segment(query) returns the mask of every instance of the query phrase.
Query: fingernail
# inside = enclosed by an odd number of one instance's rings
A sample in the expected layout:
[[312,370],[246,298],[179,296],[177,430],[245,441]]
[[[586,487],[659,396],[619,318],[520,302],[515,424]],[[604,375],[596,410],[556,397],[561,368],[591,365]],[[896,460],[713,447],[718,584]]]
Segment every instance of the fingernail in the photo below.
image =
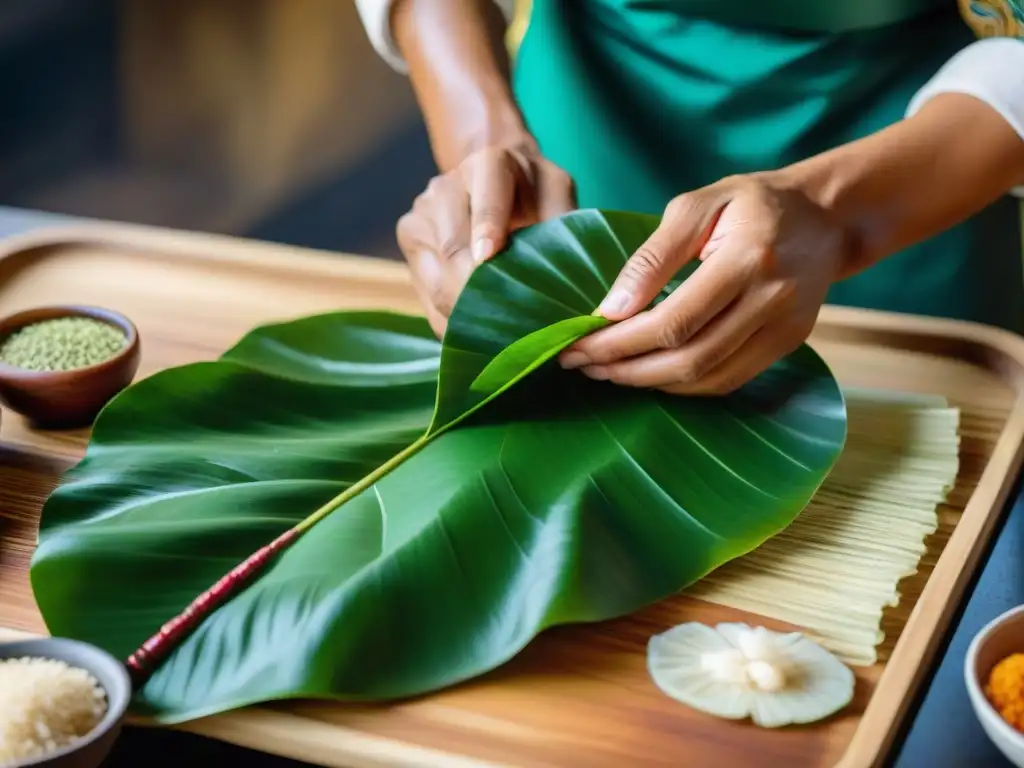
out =
[[618,314],[625,310],[630,302],[631,298],[630,294],[622,289],[613,289],[611,293],[604,299],[600,305],[599,309],[602,315],[613,314]]
[[579,368],[590,364],[591,360],[585,353],[577,351],[569,351],[560,358],[560,363],[563,368],[569,370]]
[[482,262],[492,254],[494,247],[494,243],[492,239],[488,237],[480,237],[474,244],[472,253],[473,259],[477,262]]
[[581,372],[588,377],[595,380],[604,380],[608,379],[608,371],[605,366],[596,365],[583,368]]

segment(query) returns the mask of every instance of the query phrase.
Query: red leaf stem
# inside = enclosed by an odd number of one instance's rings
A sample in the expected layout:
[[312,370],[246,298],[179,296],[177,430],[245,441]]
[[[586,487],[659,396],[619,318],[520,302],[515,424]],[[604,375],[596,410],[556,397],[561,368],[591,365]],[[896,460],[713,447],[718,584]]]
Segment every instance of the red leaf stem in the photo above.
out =
[[297,538],[302,529],[298,526],[286,531],[248,557],[195,599],[179,614],[164,625],[127,659],[126,665],[136,687],[141,686],[178,643],[218,607],[238,594],[250,581],[267,567],[275,555]]

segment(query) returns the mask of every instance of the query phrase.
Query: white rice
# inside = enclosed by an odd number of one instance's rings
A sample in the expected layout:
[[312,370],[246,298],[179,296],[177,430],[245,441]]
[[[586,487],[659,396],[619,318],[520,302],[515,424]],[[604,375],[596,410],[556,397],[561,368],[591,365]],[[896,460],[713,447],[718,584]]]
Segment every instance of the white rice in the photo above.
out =
[[55,659],[27,658],[0,660],[0,767],[13,765],[20,761],[44,757],[57,750],[68,746],[89,733],[100,722],[107,710],[106,695],[96,679],[88,672]]

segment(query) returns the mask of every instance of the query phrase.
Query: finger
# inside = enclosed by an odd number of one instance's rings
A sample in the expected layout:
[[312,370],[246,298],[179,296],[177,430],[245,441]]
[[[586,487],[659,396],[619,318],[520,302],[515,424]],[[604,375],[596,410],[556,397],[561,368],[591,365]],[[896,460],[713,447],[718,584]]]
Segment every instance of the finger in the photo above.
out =
[[443,338],[447,325],[448,317],[441,315],[431,304],[425,304],[425,313],[429,324],[433,332],[439,339]]
[[412,211],[400,219],[397,230],[399,245],[410,267],[415,288],[423,304],[444,319],[448,316],[456,298],[474,266],[468,250],[468,195],[459,184],[443,184],[433,182],[426,193],[418,198]]
[[627,261],[598,309],[601,315],[610,320],[621,320],[631,316],[645,308],[683,266],[697,255],[708,238],[722,208],[729,201],[728,188],[713,186],[677,197],[667,206],[661,222],[656,230]]
[[[443,273],[440,260],[433,247],[434,237],[433,229],[427,220],[419,216],[415,210],[406,214],[399,220],[396,231],[399,246],[409,266],[414,289],[435,333],[443,332],[444,325],[443,318],[433,304],[434,292],[430,286],[442,285]],[[439,326],[437,322],[439,316],[442,320]]]
[[489,152],[482,155],[464,170],[463,175],[469,193],[470,222],[473,258],[477,263],[488,259],[504,246],[509,230],[515,196],[516,180],[515,162],[504,152]]
[[414,284],[431,283],[430,276],[440,276],[439,261],[436,253],[434,229],[429,219],[424,213],[425,207],[421,197],[416,200],[412,210],[399,218],[396,227],[396,239],[399,247],[410,268]]
[[576,199],[575,186],[571,177],[560,169],[550,166],[541,172],[537,185],[538,207],[538,218],[542,221],[560,216],[576,209]]
[[459,280],[452,277],[452,270],[441,263],[434,251],[424,247],[407,257],[410,267],[414,289],[435,334],[440,337],[446,328],[447,320],[466,280]]
[[718,316],[743,292],[749,287],[756,274],[755,260],[748,255],[759,248],[741,233],[732,242],[722,248],[714,259],[704,262],[669,297],[652,309],[605,328],[584,338],[562,353],[559,361],[568,369],[591,365],[605,365],[661,349],[670,350],[684,346]]
[[607,365],[596,365],[583,368],[581,372],[592,378],[629,386],[648,388],[698,384],[735,354],[779,312],[782,304],[781,297],[766,295],[762,292],[749,292],[735,302],[691,341],[678,348],[654,352]]
[[[437,337],[441,338],[445,331],[451,303],[438,287],[443,284],[443,271],[436,256],[432,251],[424,249],[411,257],[406,257],[409,263],[413,286],[428,322]],[[435,301],[439,302],[446,311],[442,312]],[[439,295],[444,295],[444,299],[438,299]]]
[[692,396],[720,396],[732,393],[765,371],[782,358],[796,350],[806,337],[791,333],[789,329],[769,324],[753,335],[741,349],[708,374],[695,382],[679,382],[660,388],[668,393]]
[[446,326],[447,318],[434,303],[437,290],[431,286],[441,285],[443,280],[443,273],[435,254],[430,250],[426,248],[409,253],[406,258],[409,264],[414,290],[434,333],[440,337],[443,333]]
[[442,243],[439,253],[441,260],[441,281],[437,284],[435,305],[444,316],[448,316],[457,297],[470,276],[476,264],[473,258],[470,246],[471,226],[471,195],[459,178],[451,176],[451,183],[445,187],[444,194],[431,200],[432,209],[437,212],[431,217],[438,242]]
[[470,247],[471,221],[470,209],[471,201],[469,192],[458,176],[442,176],[433,179],[428,187],[428,192],[417,204],[417,215],[433,230],[433,247],[442,262],[472,262]]

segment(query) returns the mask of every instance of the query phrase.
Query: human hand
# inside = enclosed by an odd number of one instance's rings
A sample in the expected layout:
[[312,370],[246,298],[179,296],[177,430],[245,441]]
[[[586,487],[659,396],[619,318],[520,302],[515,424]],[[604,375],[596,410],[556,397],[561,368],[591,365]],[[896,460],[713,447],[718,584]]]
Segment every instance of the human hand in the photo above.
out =
[[[577,368],[593,379],[687,395],[729,394],[794,350],[809,336],[830,285],[841,276],[849,245],[845,231],[832,222],[827,212],[800,191],[773,183],[771,173],[728,178],[670,201],[658,230],[628,260],[598,311],[605,317],[618,322],[579,341],[559,356],[563,368]],[[657,306],[644,310],[685,264],[696,257],[702,261],[693,274]]]
[[434,332],[441,337],[454,303],[475,265],[491,257],[503,247],[511,231],[575,209],[575,194],[571,179],[564,171],[542,157],[530,141],[508,147],[490,147],[471,154],[453,170],[433,178],[424,192],[417,197],[411,210],[399,220],[397,228],[398,243],[412,271],[415,286]]

